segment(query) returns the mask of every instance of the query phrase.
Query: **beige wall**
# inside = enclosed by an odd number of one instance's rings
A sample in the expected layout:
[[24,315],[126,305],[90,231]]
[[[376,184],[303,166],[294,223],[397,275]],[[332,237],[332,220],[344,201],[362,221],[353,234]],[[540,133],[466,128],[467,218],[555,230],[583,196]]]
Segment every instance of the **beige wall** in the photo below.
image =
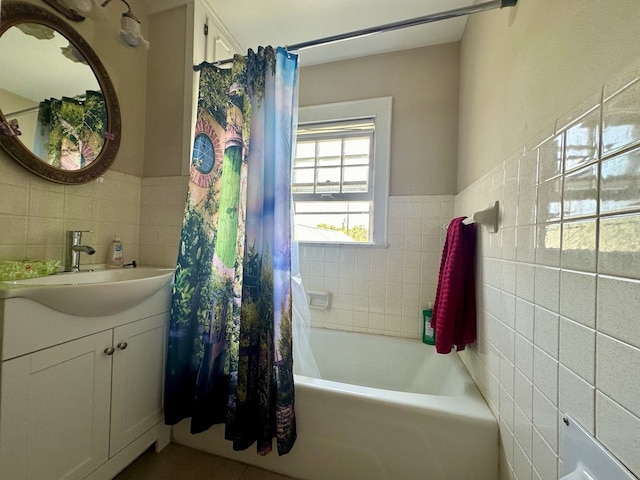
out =
[[[122,135],[120,148],[112,169],[116,171],[132,175],[142,176],[143,170],[145,126],[145,105],[147,78],[147,58],[148,52],[144,47],[132,48],[124,44],[119,38],[121,6],[118,2],[112,2],[106,8],[108,19],[100,21],[87,20],[71,25],[80,32],[95,50],[110,76],[116,90],[121,110],[122,126]],[[142,23],[141,27],[143,35],[148,38],[146,10],[146,2],[142,0],[133,0],[130,4],[133,12]]]
[[460,131],[457,183],[459,192],[545,127],[548,119],[558,117],[592,94],[613,74],[639,55],[640,31],[637,27],[640,16],[640,3],[635,0],[597,1],[592,0],[521,0],[516,7],[474,15],[468,21],[461,46]]
[[149,36],[153,46],[149,52],[147,98],[147,116],[146,135],[144,141],[145,149],[144,172],[145,177],[180,175],[183,163],[190,161],[184,157],[191,154],[183,147],[186,133],[184,129],[185,119],[184,102],[186,41],[187,37],[187,6],[152,15],[149,19]]
[[315,66],[304,67],[304,52],[300,53],[301,66],[299,88],[299,105],[303,106],[387,96],[393,96],[390,191],[392,196],[454,194],[457,150],[458,110],[458,75],[459,43],[441,45]]

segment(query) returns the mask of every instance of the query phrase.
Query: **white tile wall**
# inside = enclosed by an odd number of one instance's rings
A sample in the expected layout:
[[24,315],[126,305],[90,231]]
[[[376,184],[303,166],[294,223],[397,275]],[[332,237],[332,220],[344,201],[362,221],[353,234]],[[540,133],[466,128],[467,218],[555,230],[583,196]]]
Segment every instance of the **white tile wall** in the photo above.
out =
[[119,236],[123,243],[125,261],[139,260],[140,191],[141,180],[137,177],[111,171],[98,179],[87,184],[66,186],[49,182],[30,173],[11,160],[3,158],[0,162],[0,224],[4,228],[0,240],[0,260],[45,259],[58,259],[63,263],[64,235],[65,230],[92,230],[83,236],[83,242],[97,249],[94,256],[81,255],[81,265],[105,263],[109,246],[114,236]]
[[[496,234],[480,233],[478,253],[478,341],[460,354],[500,422],[502,447],[500,464],[503,478],[555,480],[559,471],[561,415],[570,413],[636,474],[640,475],[640,269],[640,81],[623,75],[604,87],[605,95],[594,96],[591,104],[584,101],[580,111],[570,112],[561,120],[550,119],[550,127],[456,197],[455,215],[477,210],[493,200],[501,200],[501,230]],[[493,248],[497,238],[502,238],[502,248]],[[501,298],[501,308],[496,309],[494,298]],[[515,294],[513,309],[510,297]]]
[[[302,245],[300,249],[301,272],[305,289],[332,292],[332,304],[329,310],[311,310],[311,322],[313,326],[394,336],[417,338],[421,336],[422,309],[435,298],[440,260],[445,233],[443,226],[453,218],[454,196],[405,196],[391,197],[389,204],[389,247],[343,246],[316,246]],[[501,302],[499,291],[494,303],[496,310],[500,312]],[[491,278],[500,284],[500,274]]]
[[142,179],[140,215],[140,259],[142,264],[169,267],[175,267],[177,260],[179,243],[188,189],[188,177],[148,177]]

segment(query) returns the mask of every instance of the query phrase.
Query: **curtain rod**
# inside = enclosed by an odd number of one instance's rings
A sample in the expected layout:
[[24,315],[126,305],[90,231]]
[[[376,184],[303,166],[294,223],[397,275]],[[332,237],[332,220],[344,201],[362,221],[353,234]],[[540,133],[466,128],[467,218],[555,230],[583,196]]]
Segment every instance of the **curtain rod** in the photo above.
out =
[[[498,8],[511,7],[516,5],[518,0],[494,0],[483,3],[464,7],[405,20],[348,32],[290,45],[283,47],[288,51],[296,51],[351,39],[358,38],[375,34],[434,22],[447,19],[468,15]],[[231,58],[210,63],[204,62],[193,67],[195,71],[200,70],[202,65],[207,64],[212,64],[218,66],[230,63],[235,59]]]

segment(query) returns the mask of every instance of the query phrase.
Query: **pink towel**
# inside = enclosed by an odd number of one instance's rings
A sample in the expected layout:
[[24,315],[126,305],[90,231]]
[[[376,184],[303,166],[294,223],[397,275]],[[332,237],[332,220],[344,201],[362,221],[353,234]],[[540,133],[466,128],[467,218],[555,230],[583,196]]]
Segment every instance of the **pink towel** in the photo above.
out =
[[458,217],[451,221],[448,228],[440,266],[439,279],[431,323],[436,333],[436,351],[443,354],[450,353],[454,345],[458,350],[463,350],[466,345],[474,342],[476,334],[475,286],[474,261],[476,237],[474,224],[465,225],[461,222],[467,217]]

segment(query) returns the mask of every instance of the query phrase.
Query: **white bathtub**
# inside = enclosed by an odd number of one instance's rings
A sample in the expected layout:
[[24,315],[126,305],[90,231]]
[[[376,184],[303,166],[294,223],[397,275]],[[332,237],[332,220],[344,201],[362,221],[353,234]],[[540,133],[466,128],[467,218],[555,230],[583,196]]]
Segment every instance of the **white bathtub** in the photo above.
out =
[[419,480],[496,480],[498,476],[498,427],[496,421],[456,354],[437,355],[434,348],[415,340],[314,329],[311,336],[311,344],[323,379],[296,375],[296,407],[298,439],[292,451],[281,458],[275,452],[265,457],[257,456],[254,446],[243,452],[233,452],[230,442],[224,440],[223,427],[218,425],[203,434],[189,435],[187,420],[174,427],[174,439],[178,443],[302,479],[345,480]]

